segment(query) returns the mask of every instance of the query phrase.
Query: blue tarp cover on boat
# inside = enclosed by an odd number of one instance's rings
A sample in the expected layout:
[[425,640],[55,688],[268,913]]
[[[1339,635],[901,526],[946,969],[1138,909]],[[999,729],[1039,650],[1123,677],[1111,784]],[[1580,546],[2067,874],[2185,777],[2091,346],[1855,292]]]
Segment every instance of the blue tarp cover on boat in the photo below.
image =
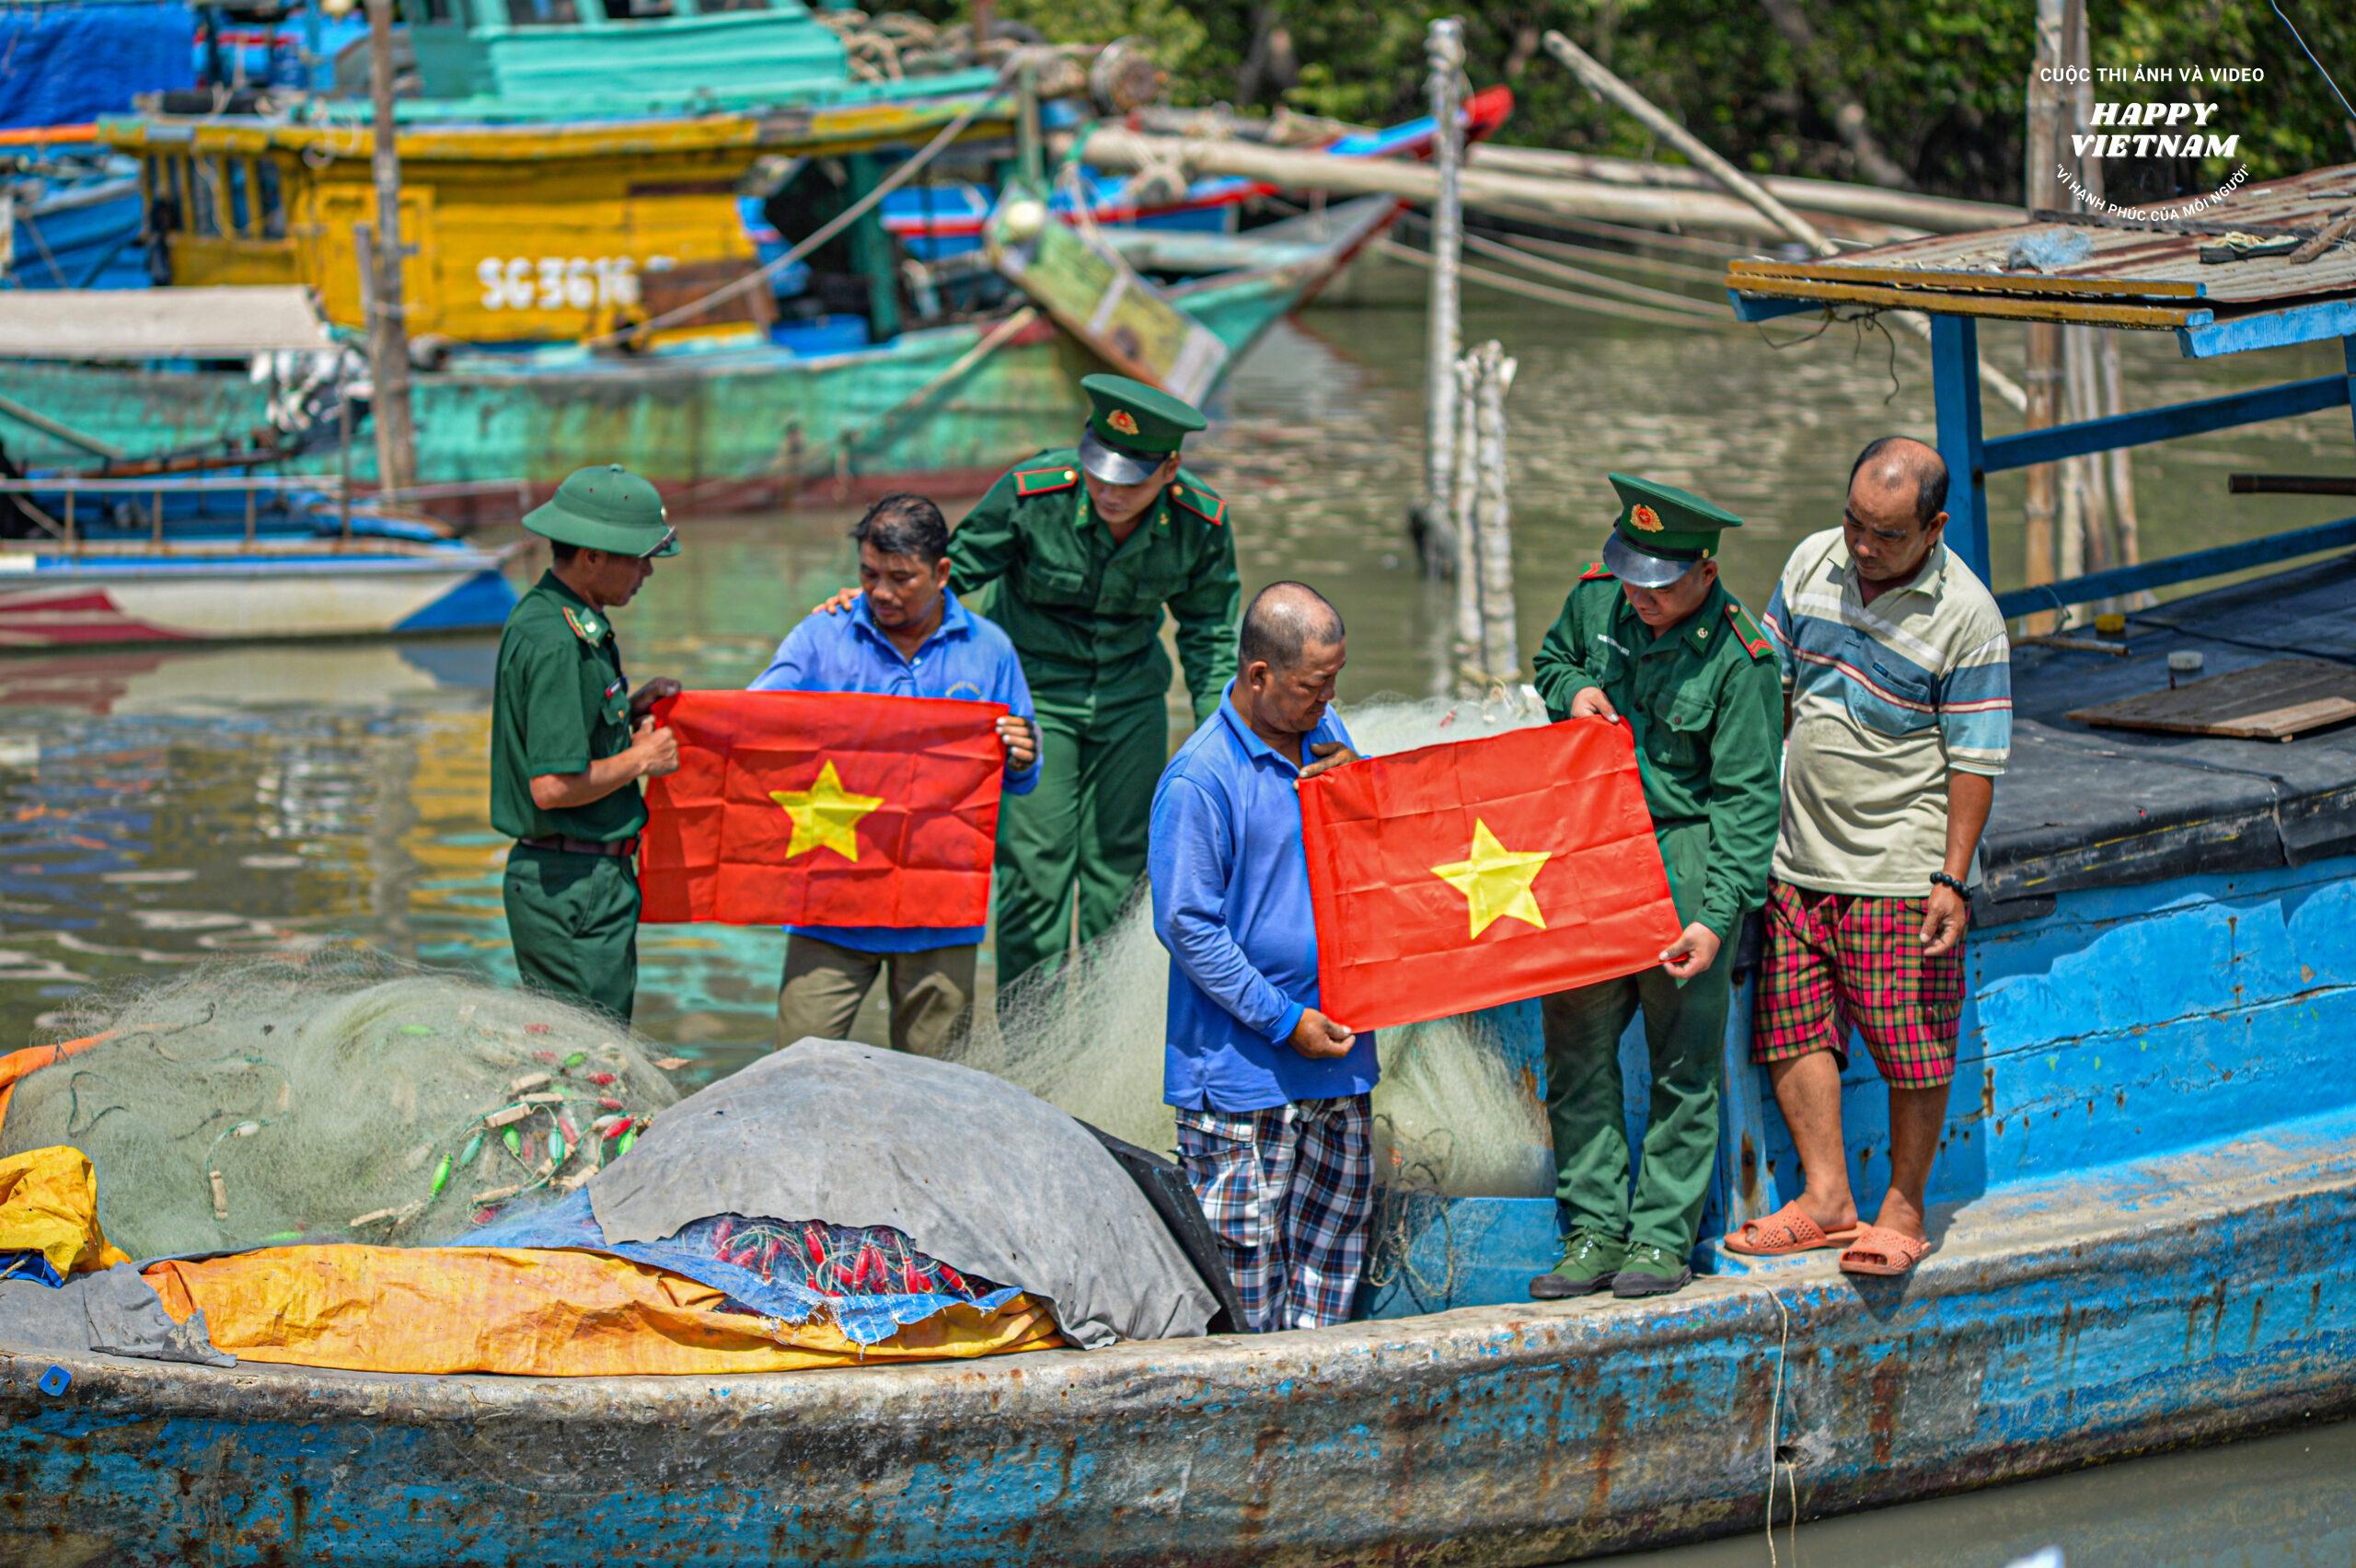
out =
[[0,128],[80,123],[131,110],[133,94],[194,86],[195,15],[185,3],[105,5],[52,4],[0,6]]

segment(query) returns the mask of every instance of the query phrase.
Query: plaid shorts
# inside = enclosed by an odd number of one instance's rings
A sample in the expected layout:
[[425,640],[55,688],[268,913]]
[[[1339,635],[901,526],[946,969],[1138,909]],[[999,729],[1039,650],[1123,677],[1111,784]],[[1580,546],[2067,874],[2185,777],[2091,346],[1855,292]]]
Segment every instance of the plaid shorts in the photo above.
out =
[[1936,1088],[1954,1078],[1964,990],[1963,943],[1936,958],[1924,958],[1919,938],[1925,900],[1832,894],[1797,888],[1779,880],[1771,882],[1765,915],[1765,944],[1754,1001],[1752,1057],[1759,1064],[1794,1059],[1819,1050],[1831,1051],[1845,1070],[1850,1028],[1862,1035],[1886,1082],[1900,1088]]
[[1348,1320],[1362,1273],[1374,1182],[1369,1099],[1360,1095],[1303,1101],[1244,1113],[1179,1109],[1176,1113],[1180,1161],[1233,1277],[1251,1332],[1319,1327]]

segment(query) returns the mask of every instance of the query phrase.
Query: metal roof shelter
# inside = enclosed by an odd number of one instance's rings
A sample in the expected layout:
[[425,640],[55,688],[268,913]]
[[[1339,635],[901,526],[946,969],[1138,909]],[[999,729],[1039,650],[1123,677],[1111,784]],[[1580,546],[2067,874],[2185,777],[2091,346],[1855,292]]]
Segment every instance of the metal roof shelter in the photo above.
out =
[[[2356,371],[2356,234],[2342,232],[2356,211],[2356,164],[2240,187],[2193,217],[2180,200],[2106,214],[2041,213],[2037,224],[1900,242],[1811,260],[1736,259],[1726,278],[1737,317],[1750,322],[1843,306],[1919,309],[1931,320],[1938,445],[1951,470],[1949,539],[1992,587],[1985,481],[1987,474],[2350,405]],[[2186,358],[2202,359],[2339,338],[2348,372],[1988,440],[1982,436],[1978,328],[1981,317],[2173,331]],[[1997,595],[2007,616],[2075,605],[2356,544],[2356,517]],[[2006,267],[2015,241],[2041,228],[2073,228],[2091,242],[2085,259],[2050,271]],[[2229,258],[2228,236],[2303,242],[2289,255]]]

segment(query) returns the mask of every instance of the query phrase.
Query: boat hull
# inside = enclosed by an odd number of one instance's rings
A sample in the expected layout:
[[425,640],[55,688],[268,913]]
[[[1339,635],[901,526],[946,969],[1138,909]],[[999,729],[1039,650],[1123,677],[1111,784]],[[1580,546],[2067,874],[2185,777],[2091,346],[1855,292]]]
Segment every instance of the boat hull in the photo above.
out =
[[[950,1365],[712,1379],[400,1378],[255,1366],[232,1370],[0,1351],[0,1557],[77,1547],[120,1562],[263,1562],[323,1552],[366,1562],[572,1563],[594,1552],[659,1562],[1541,1562],[1757,1527],[1778,1458],[1808,1514],[1904,1500],[2346,1411],[2356,1404],[2356,1124],[2346,1112],[2268,1136],[1997,1201],[1909,1281],[1856,1285],[1819,1258],[1759,1281],[1705,1280],[1675,1299],[1485,1309],[1276,1336],[1138,1344]],[[56,1395],[37,1386],[55,1367],[69,1380]]]
[[415,556],[368,557],[325,554],[264,561],[229,556],[176,559],[77,560],[65,556],[0,555],[0,651],[87,648],[156,642],[281,640],[491,630],[499,628],[516,600],[496,553],[455,548]]

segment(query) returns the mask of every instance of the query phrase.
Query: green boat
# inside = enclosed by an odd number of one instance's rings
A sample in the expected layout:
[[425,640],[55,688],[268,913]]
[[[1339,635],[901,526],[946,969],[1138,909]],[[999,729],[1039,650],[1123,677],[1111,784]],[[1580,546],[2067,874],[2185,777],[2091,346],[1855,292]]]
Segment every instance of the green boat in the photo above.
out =
[[[412,377],[420,482],[427,486],[517,480],[537,490],[590,462],[624,462],[689,504],[717,510],[857,497],[917,485],[944,493],[982,488],[1011,461],[1068,438],[1086,411],[1077,380],[1100,363],[1090,349],[1029,306],[981,318],[906,331],[888,341],[834,354],[804,355],[777,344],[687,341],[636,354],[607,354],[572,345],[510,353],[462,350]],[[50,356],[34,357],[29,324],[1,334],[0,397],[40,415],[41,427],[11,423],[10,454],[33,465],[88,463],[92,441],[124,452],[190,452],[273,428],[273,405],[286,402],[281,381],[253,375],[244,359],[167,364],[83,362],[81,341],[64,335]],[[1237,236],[1107,235],[1161,277],[1199,268],[1162,295],[1217,339],[1230,365],[1276,320],[1306,302],[1392,220],[1396,203],[1377,196]],[[292,471],[333,472],[345,451],[331,442],[287,461]],[[348,451],[356,477],[373,477],[374,448],[355,440]]]
[[[1201,398],[1272,323],[1313,295],[1392,219],[1396,203],[1374,198],[1243,234],[1107,228],[1080,243],[1057,223],[930,249],[892,237],[871,198],[919,144],[949,144],[922,177],[986,204],[1010,182],[1044,199],[1040,121],[1073,122],[1132,89],[1047,52],[1004,70],[961,69],[956,50],[935,48],[931,72],[863,81],[856,51],[794,0],[630,0],[627,16],[572,0],[408,0],[405,8],[425,94],[398,107],[418,485],[543,490],[586,463],[625,462],[698,507],[760,507],[921,486],[942,493],[980,487],[1020,456],[1066,439],[1084,411],[1078,378],[1109,365]],[[102,139],[140,162],[151,269],[164,286],[0,310],[0,444],[17,465],[116,475],[225,467],[375,478],[359,344],[371,133],[348,99],[194,113],[173,102],[101,127]],[[312,304],[319,329],[231,342],[208,329],[216,315],[265,294]],[[866,213],[802,263],[755,245],[810,234],[855,202]]]

